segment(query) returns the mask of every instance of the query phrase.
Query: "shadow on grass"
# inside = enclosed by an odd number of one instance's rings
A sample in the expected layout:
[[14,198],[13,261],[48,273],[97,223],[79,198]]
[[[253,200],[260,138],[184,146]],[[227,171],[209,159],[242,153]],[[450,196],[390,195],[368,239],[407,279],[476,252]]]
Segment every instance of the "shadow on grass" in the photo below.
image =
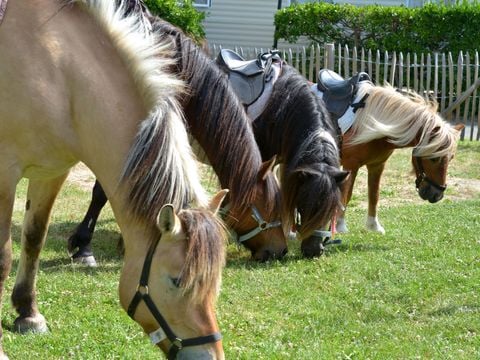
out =
[[[47,239],[40,255],[40,270],[44,272],[49,273],[60,271],[68,271],[83,272],[87,274],[93,274],[104,271],[111,271],[121,267],[122,256],[118,248],[118,243],[121,237],[118,231],[106,229],[106,225],[112,222],[113,220],[98,221],[97,230],[94,234],[92,242],[92,249],[99,265],[95,268],[91,268],[77,264],[73,264],[71,259],[67,252],[67,239],[73,232],[78,223],[71,222],[63,222],[51,223],[48,230]],[[15,271],[18,265],[20,242],[21,244],[21,226],[12,225],[12,237],[14,245],[17,250],[13,256],[12,270]],[[48,258],[43,254],[48,253]]]

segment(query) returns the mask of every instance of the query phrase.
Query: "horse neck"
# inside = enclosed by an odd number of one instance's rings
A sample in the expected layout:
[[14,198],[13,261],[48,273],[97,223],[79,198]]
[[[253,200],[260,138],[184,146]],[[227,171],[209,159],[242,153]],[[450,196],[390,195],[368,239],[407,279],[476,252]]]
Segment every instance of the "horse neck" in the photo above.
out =
[[222,187],[230,189],[230,196],[233,203],[248,205],[253,199],[256,184],[262,161],[261,155],[254,138],[249,118],[233,92],[226,77],[201,50],[189,41],[184,39],[181,43],[184,48],[177,51],[182,52],[182,66],[179,74],[188,82],[189,94],[183,100],[187,123],[191,134],[201,147],[218,177]]

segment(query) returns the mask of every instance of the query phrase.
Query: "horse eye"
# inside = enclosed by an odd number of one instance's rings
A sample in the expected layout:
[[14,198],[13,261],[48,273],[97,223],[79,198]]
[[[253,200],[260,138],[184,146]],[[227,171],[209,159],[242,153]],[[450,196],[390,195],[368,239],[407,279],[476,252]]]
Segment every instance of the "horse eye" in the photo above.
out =
[[173,285],[177,288],[181,287],[180,286],[181,279],[180,278],[176,278],[170,277],[170,280]]

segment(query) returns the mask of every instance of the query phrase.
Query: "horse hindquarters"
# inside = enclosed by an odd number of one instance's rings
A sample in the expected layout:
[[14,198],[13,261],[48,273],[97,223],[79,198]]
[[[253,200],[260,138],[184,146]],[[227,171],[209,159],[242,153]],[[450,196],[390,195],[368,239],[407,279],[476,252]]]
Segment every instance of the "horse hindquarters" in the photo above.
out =
[[16,280],[12,295],[12,303],[19,315],[15,321],[14,325],[14,329],[22,333],[29,331],[38,332],[43,332],[47,331],[46,321],[39,311],[36,302],[36,277],[39,265],[39,255],[45,241],[51,210],[55,199],[68,173],[51,180],[30,180],[28,188],[25,217],[22,230],[21,251]]

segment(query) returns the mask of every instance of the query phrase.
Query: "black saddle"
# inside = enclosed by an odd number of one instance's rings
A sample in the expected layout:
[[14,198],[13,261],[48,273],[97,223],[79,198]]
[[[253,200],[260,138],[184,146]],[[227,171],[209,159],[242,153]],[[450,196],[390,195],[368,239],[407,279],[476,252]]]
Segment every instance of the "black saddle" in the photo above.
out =
[[318,75],[317,89],[323,93],[323,99],[326,105],[327,109],[334,117],[339,118],[345,113],[349,106],[351,106],[357,91],[358,85],[361,82],[366,81],[371,82],[370,76],[364,72],[360,72],[348,79],[345,79],[333,71],[328,69],[321,69]]
[[255,102],[262,94],[266,84],[272,79],[273,73],[272,64],[276,62],[282,63],[281,57],[277,51],[271,51],[267,53],[262,53],[258,55],[257,59],[251,60],[244,60],[240,55],[233,51],[228,49],[222,49],[216,59],[217,64],[223,71],[227,73],[232,86],[242,103],[248,106]]

